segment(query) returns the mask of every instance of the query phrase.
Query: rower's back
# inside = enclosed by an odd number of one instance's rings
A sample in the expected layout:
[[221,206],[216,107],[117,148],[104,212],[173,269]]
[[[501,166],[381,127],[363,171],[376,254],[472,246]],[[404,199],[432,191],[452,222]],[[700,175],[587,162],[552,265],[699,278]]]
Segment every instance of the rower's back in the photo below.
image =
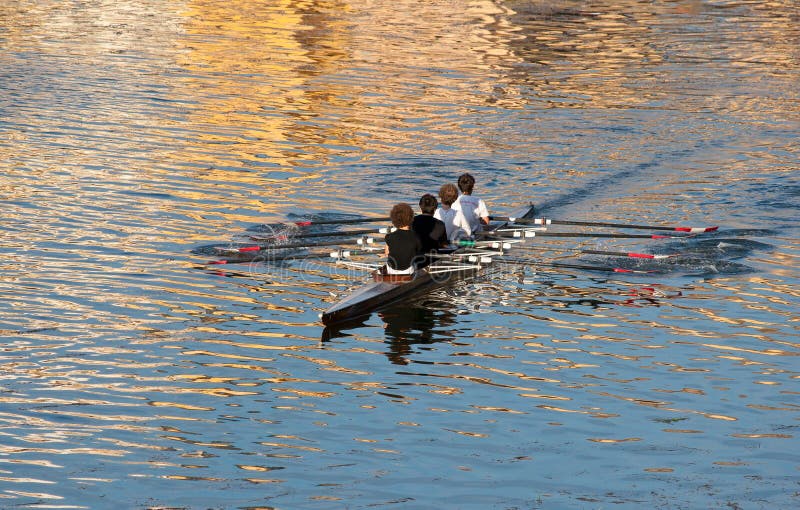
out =
[[421,212],[422,213],[414,217],[411,228],[418,236],[422,244],[423,252],[427,256],[421,267],[429,265],[431,261],[430,253],[435,252],[448,244],[447,233],[444,222],[432,216],[438,205],[436,198],[430,194],[425,194],[421,198],[419,203]]
[[458,198],[453,204],[452,208],[460,212],[463,217],[464,224],[459,226],[469,235],[473,235],[483,229],[483,226],[488,224],[489,220],[489,214],[485,202],[472,194],[475,182],[474,177],[468,173],[460,175],[458,182],[458,187],[462,194]]
[[413,211],[408,204],[401,203],[395,205],[390,213],[390,217],[396,230],[385,236],[385,254],[387,261],[384,267],[387,274],[413,274],[418,259],[422,252],[422,244],[417,234],[410,228],[413,220]]

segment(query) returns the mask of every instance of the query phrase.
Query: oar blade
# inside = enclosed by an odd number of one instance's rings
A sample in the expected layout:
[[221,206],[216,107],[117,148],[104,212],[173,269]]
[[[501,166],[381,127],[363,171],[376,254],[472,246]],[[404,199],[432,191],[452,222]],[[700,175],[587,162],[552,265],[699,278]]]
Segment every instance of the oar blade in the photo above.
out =
[[704,233],[717,231],[719,227],[717,226],[713,226],[711,227],[676,227],[674,231],[692,233],[694,234],[699,233]]

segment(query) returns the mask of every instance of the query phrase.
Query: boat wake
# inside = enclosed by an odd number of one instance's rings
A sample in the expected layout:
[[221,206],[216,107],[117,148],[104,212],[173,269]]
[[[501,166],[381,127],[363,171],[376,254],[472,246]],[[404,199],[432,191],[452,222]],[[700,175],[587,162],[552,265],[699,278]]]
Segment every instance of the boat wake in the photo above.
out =
[[[618,266],[623,269],[665,274],[710,277],[719,275],[745,274],[756,270],[742,261],[750,257],[753,252],[772,251],[773,245],[737,236],[754,235],[752,230],[727,230],[720,236],[698,239],[692,238],[668,243],[653,251],[657,258],[652,259],[638,258],[626,258],[619,261]],[[608,260],[602,257],[593,257],[586,260],[596,263],[600,260]],[[763,235],[766,231],[758,231]]]

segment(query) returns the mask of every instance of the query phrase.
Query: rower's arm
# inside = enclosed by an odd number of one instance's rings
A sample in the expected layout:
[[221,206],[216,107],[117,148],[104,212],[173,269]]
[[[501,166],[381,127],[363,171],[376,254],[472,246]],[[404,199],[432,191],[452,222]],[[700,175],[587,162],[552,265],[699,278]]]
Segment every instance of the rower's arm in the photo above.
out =
[[489,215],[488,210],[484,201],[483,200],[479,200],[478,208],[476,212],[479,217],[481,222],[485,225],[489,225]]

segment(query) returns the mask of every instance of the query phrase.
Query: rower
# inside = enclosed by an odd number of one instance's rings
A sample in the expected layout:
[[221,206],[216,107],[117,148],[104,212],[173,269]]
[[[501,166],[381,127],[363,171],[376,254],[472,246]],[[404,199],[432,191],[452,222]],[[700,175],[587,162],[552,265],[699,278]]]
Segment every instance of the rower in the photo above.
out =
[[419,261],[418,257],[422,254],[422,244],[417,234],[410,229],[414,215],[413,210],[407,203],[397,203],[390,212],[390,218],[396,230],[386,235],[384,239],[386,244],[384,253],[387,259],[385,273],[391,275],[409,275],[414,273],[415,263]]
[[452,243],[461,238],[465,237],[469,237],[459,225],[466,223],[460,210],[453,209],[451,206],[458,199],[458,190],[454,184],[449,183],[441,186],[439,191],[440,205],[434,214],[434,218],[441,220],[444,223],[448,240]]
[[465,224],[460,225],[469,236],[481,231],[483,226],[489,224],[489,213],[483,200],[472,195],[475,182],[474,177],[468,173],[463,173],[458,180],[458,184],[461,194],[451,207],[461,212],[465,221]]
[[447,233],[445,224],[440,220],[433,216],[438,204],[436,198],[430,194],[426,194],[421,197],[419,203],[421,214],[414,217],[411,227],[414,232],[418,235],[421,242],[425,259],[418,267],[424,267],[430,264],[431,260],[430,254],[448,245]]

